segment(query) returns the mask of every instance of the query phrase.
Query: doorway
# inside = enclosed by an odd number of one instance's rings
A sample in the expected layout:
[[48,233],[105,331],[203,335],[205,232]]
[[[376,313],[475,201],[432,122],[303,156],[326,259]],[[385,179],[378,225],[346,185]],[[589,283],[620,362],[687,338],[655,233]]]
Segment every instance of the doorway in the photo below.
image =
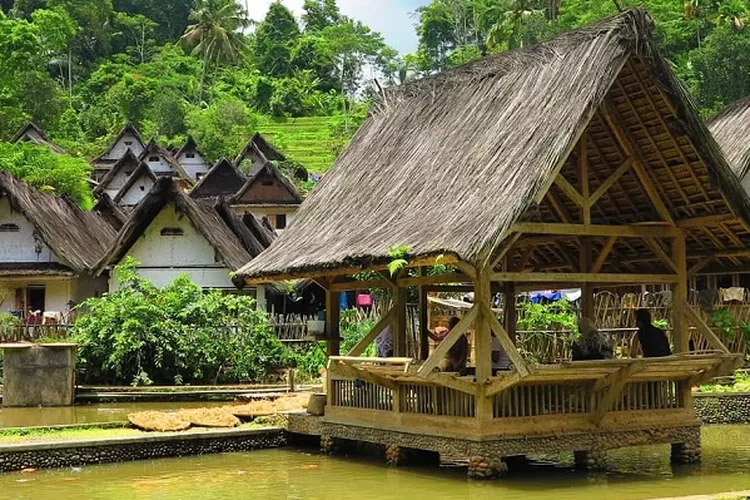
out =
[[27,309],[30,311],[40,311],[44,312],[46,309],[46,291],[44,285],[29,285],[27,288]]

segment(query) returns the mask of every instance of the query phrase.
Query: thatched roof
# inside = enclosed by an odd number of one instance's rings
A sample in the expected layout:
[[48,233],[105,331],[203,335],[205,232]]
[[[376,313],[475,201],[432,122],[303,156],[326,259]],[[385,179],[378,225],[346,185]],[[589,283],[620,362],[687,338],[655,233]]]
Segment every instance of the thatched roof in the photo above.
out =
[[730,105],[707,122],[708,127],[717,142],[721,147],[731,167],[740,179],[744,179],[750,170],[750,98],[745,98]]
[[105,220],[96,213],[84,211],[68,198],[42,193],[16,178],[8,172],[0,171],[0,196],[7,196],[13,209],[21,214],[34,225],[43,241],[62,262],[77,273],[88,272],[103,254],[114,239],[116,232]]
[[235,165],[239,166],[242,162],[245,159],[252,156],[259,159],[262,164],[269,161],[286,161],[286,157],[279,151],[259,133],[255,133],[250,139],[242,151],[235,160]]
[[45,276],[46,277],[75,277],[77,274],[68,267],[59,263],[51,262],[34,262],[32,263],[0,263],[0,277],[7,279],[14,278],[37,277]]
[[49,148],[53,153],[60,154],[67,153],[64,149],[55,143],[45,135],[41,128],[32,122],[29,122],[17,132],[11,140],[12,143],[23,141],[31,142],[35,144]]
[[[227,223],[225,218],[231,210],[221,202],[217,204],[204,204],[190,198],[177,184],[175,180],[169,177],[164,177],[159,179],[146,197],[140,202],[118,234],[116,240],[96,265],[96,273],[100,274],[106,266],[113,265],[122,260],[132,246],[167,204],[173,204],[178,212],[186,216],[193,226],[212,246],[223,263],[231,270],[236,270],[255,256],[262,247],[259,243],[251,249],[246,248],[243,238],[239,237]],[[251,238],[244,233],[244,238]]]
[[108,155],[126,134],[130,134],[139,142],[142,147],[146,147],[136,127],[132,124],[128,123],[121,129],[105,151],[90,161],[93,165],[111,163],[111,160],[103,158]]
[[[428,78],[386,90],[351,143],[297,212],[294,223],[266,251],[238,272],[244,278],[276,279],[387,263],[389,248],[407,246],[409,258],[430,258],[443,254],[474,264],[484,264],[509,236],[513,225],[534,214],[584,132],[605,103],[615,108],[629,134],[637,134],[637,151],[647,156],[647,173],[656,179],[674,220],[730,211],[750,221],[745,196],[721,153],[698,116],[691,98],[659,53],[651,37],[652,20],[645,10],[635,9],[528,48],[490,56]],[[623,199],[592,211],[593,224],[639,223],[660,220],[635,178],[630,173],[617,184]],[[642,101],[659,103],[652,129],[677,136],[676,144],[650,145],[650,130],[639,121],[620,76],[628,70],[631,86],[646,78]],[[589,145],[591,160],[602,175],[607,165],[624,156],[615,143],[608,143],[610,159],[604,163],[605,153]],[[674,164],[658,163],[668,147],[687,172],[694,169],[685,181],[669,180]],[[720,248],[718,242],[696,232],[688,250]],[[635,208],[624,216],[616,212],[630,195]],[[607,123],[597,118],[601,133],[608,134]]]
[[190,151],[193,151],[197,153],[202,157],[206,157],[199,148],[191,135],[188,135],[186,141],[181,148],[174,153],[174,158],[179,159],[181,155]]
[[102,193],[98,196],[97,201],[92,210],[92,212],[98,213],[101,217],[111,225],[115,231],[119,231],[127,219],[127,215],[110,197],[107,193]]
[[[289,180],[280,170],[268,161],[253,170],[241,188],[229,200],[231,204],[267,205],[272,204],[296,205],[302,203],[302,197],[292,181]],[[275,189],[259,189],[252,193],[249,192],[265,179],[270,177],[282,191]]]
[[237,193],[243,186],[246,182],[246,178],[227,158],[222,158],[204,175],[192,189],[190,194],[194,198],[218,197],[219,196],[230,197]]
[[128,149],[122,157],[118,160],[115,163],[100,180],[94,191],[96,195],[103,193],[106,188],[108,188],[112,181],[120,171],[127,171],[129,168],[132,174],[141,163],[141,160],[135,155],[131,149]]
[[114,203],[120,203],[123,198],[132,187],[141,177],[145,176],[151,179],[154,183],[158,180],[156,176],[145,162],[140,162],[136,168],[119,191],[114,198]]

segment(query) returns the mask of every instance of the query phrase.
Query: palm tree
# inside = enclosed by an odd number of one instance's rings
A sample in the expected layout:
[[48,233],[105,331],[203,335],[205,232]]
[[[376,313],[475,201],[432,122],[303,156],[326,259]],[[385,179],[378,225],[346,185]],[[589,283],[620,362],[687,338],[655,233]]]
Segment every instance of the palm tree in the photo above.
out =
[[245,10],[233,0],[196,0],[195,5],[190,14],[189,19],[195,23],[188,26],[182,38],[184,42],[193,47],[192,54],[203,56],[203,64],[199,95],[201,101],[207,69],[211,61],[217,63],[223,60],[234,61],[238,59],[245,45],[241,30],[249,25]]

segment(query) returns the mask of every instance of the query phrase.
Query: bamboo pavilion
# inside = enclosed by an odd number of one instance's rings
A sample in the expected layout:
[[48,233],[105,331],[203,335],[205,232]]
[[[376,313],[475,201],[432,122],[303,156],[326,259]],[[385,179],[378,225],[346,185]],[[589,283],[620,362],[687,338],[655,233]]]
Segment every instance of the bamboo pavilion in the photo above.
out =
[[[383,443],[395,458],[406,448],[470,457],[470,474],[485,477],[502,469],[505,457],[537,452],[574,451],[581,464],[599,464],[606,449],[655,443],[671,443],[674,459],[691,461],[700,455],[700,425],[692,409],[691,388],[711,377],[728,373],[742,362],[742,355],[732,354],[687,301],[688,278],[715,260],[738,269],[748,266],[750,206],[736,176],[700,118],[687,91],[658,52],[652,35],[653,21],[645,10],[634,9],[528,48],[489,56],[424,79],[385,90],[352,142],[300,209],[294,224],[265,251],[237,273],[248,284],[311,277],[327,290],[327,339],[330,359],[327,380],[327,406],[317,425],[324,444],[343,439]],[[612,284],[660,284],[672,287],[673,355],[660,358],[628,358],[535,365],[526,361],[514,345],[516,322],[512,308],[500,317],[491,308],[490,295],[502,292],[508,304],[522,290],[575,286],[582,288],[582,317],[592,317],[594,289]],[[423,307],[427,288],[470,283],[476,301],[431,355],[423,332],[419,356],[406,356],[406,291],[417,286]],[[342,357],[339,345],[338,295],[343,291],[368,287],[388,289],[394,305],[362,341]],[[474,374],[467,376],[434,370],[453,344],[472,328]],[[387,325],[392,330],[394,354],[390,359],[359,356]],[[513,364],[510,371],[492,373],[491,335],[496,335]],[[387,269],[399,247],[407,267],[393,277]],[[453,273],[431,276],[421,271],[437,262],[453,266]],[[689,352],[691,335],[712,347],[707,351]],[[352,276],[363,271],[380,274],[364,283]]]

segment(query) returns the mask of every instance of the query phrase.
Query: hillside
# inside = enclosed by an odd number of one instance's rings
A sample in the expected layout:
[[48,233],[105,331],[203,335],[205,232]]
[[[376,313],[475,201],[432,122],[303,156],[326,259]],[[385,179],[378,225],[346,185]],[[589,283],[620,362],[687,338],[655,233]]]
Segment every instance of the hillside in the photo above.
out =
[[269,119],[258,125],[259,131],[272,143],[289,158],[303,164],[312,173],[324,173],[332,164],[335,158],[334,150],[341,141],[340,134],[335,133],[341,121],[341,116],[322,116],[320,117],[276,118]]

